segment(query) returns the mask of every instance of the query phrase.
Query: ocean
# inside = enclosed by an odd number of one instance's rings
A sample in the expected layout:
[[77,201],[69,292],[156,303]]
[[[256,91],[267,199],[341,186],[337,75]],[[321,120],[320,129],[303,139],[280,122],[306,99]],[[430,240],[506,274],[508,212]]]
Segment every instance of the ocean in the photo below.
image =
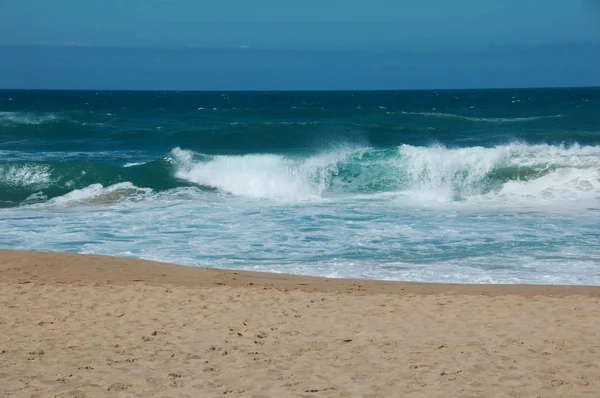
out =
[[336,92],[218,92],[0,91],[0,248],[99,254],[140,258],[193,266],[336,277],[433,282],[571,284],[600,285],[600,89],[580,89]]

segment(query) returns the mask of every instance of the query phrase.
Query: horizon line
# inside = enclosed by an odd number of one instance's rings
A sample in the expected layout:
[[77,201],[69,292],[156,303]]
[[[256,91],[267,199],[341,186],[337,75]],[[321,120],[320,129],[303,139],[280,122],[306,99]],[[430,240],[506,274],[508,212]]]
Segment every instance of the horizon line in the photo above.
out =
[[426,47],[417,49],[404,46],[363,47],[353,48],[341,46],[328,48],[320,47],[284,47],[258,46],[246,44],[228,45],[213,45],[194,43],[190,43],[179,45],[153,45],[109,44],[78,42],[33,42],[29,43],[7,42],[0,42],[0,48],[34,48],[91,49],[138,50],[162,50],[166,51],[185,50],[228,50],[251,51],[279,51],[302,52],[380,52],[391,53],[398,52],[418,54],[453,54],[465,52],[478,52],[515,51],[525,51],[541,49],[588,46],[600,46],[600,40],[592,40],[588,41],[577,41],[558,43],[532,44],[505,44],[493,43],[477,46],[470,46],[460,49],[455,47],[435,48]]
[[205,92],[234,93],[240,92],[249,93],[268,93],[272,92],[281,93],[310,92],[394,92],[402,91],[404,92],[433,91],[495,91],[518,90],[559,90],[582,89],[600,89],[600,85],[596,86],[591,86],[584,85],[580,86],[546,86],[540,87],[534,86],[512,87],[458,88],[440,88],[404,89],[400,88],[378,89],[225,89],[221,90],[217,89],[89,89],[91,88],[75,89],[39,88],[4,88],[0,87],[0,92],[7,91],[36,91],[81,92],[163,92],[175,93],[179,92],[188,93],[207,93]]

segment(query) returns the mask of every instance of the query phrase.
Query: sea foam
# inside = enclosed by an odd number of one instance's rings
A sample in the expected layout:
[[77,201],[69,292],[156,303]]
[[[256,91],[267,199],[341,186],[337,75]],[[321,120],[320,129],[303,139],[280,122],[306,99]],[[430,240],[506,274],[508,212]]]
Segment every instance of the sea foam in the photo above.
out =
[[20,112],[0,112],[0,125],[8,126],[13,125],[40,125],[55,122],[61,119],[57,114],[49,113],[42,113]]
[[423,147],[403,145],[395,150],[384,150],[369,148],[349,148],[337,149],[306,157],[287,157],[282,155],[262,154],[235,156],[210,156],[176,148],[169,155],[176,168],[175,177],[203,186],[215,188],[230,194],[246,197],[294,200],[340,197],[359,194],[403,193],[421,200],[428,198],[436,202],[465,201],[473,198],[504,202],[509,196],[513,199],[569,199],[574,202],[580,199],[592,199],[600,193],[600,147],[575,145],[571,146],[533,145],[516,143],[488,148],[483,147],[449,148],[438,146]]

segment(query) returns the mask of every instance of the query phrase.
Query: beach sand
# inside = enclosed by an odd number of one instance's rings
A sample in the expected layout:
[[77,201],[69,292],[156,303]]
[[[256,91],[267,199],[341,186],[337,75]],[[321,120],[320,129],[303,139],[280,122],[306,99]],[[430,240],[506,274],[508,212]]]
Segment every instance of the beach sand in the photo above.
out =
[[426,284],[329,279],[203,269],[112,257],[8,251],[0,251],[0,397],[215,397],[219,396],[266,397],[598,397],[600,389],[600,287],[499,286]]

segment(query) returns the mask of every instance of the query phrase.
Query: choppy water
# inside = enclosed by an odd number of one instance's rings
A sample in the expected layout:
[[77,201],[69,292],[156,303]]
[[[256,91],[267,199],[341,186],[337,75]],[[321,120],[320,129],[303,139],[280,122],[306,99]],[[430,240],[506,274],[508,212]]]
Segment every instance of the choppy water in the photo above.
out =
[[600,284],[600,89],[391,92],[234,92],[98,92],[0,91],[0,247],[129,256],[190,265],[342,277],[449,282]]

